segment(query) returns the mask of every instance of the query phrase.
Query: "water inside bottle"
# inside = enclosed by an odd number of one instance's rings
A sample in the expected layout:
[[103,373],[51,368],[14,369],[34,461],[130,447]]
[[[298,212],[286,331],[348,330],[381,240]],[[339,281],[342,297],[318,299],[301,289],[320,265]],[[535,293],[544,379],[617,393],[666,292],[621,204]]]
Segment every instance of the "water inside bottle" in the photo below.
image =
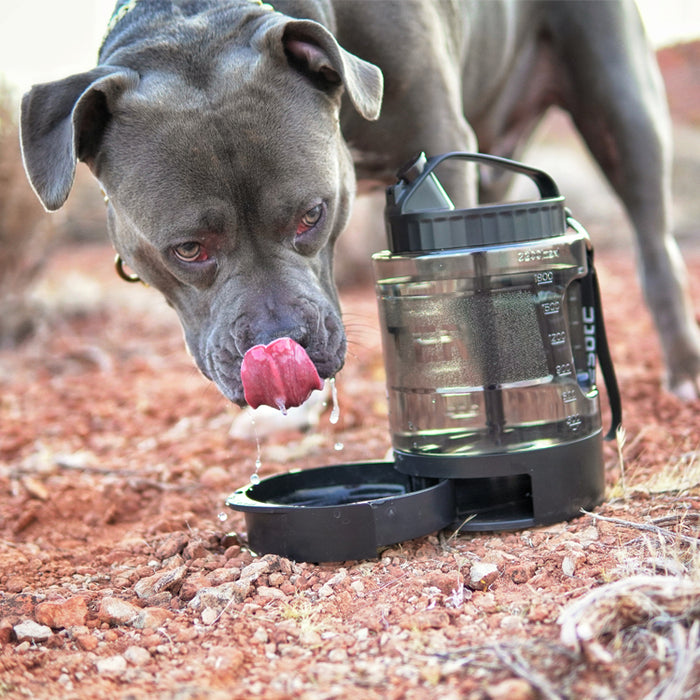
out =
[[578,244],[573,252],[560,243],[555,265],[544,266],[534,255],[522,256],[514,248],[503,259],[489,260],[484,253],[423,256],[381,268],[400,274],[379,279],[377,286],[382,326],[393,447],[398,450],[420,454],[469,455],[536,449],[589,435],[600,427],[596,390],[585,371],[585,349],[576,281],[585,273]]

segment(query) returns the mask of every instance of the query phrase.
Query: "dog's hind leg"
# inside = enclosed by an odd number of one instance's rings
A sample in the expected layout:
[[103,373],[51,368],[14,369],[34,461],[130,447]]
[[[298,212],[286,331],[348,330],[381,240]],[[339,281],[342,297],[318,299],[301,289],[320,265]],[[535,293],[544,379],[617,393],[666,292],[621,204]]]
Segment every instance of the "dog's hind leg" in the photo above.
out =
[[662,80],[652,50],[647,46],[639,16],[631,5],[604,2],[600,3],[567,3],[567,18],[554,31],[570,82],[564,104],[595,158],[625,206],[637,237],[642,288],[659,334],[671,391],[686,400],[700,396],[700,335],[687,285],[687,273],[671,229],[671,167],[672,151],[670,119]]

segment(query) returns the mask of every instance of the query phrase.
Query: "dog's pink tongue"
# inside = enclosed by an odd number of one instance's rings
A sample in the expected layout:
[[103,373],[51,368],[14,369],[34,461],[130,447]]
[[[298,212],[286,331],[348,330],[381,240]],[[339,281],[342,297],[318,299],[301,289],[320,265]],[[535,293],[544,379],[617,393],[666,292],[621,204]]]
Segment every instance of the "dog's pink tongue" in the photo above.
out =
[[253,409],[264,404],[285,411],[292,407],[298,406],[305,402],[314,389],[323,389],[323,381],[303,347],[290,338],[278,338],[267,345],[256,345],[247,351],[241,364],[241,377],[246,401]]

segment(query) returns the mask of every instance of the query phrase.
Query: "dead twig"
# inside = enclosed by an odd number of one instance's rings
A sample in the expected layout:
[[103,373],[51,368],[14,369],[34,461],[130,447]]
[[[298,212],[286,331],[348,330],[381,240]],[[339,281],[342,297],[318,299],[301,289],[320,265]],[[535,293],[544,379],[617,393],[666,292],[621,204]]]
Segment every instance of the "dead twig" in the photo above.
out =
[[599,640],[606,635],[615,635],[629,627],[642,624],[660,624],[667,625],[681,621],[688,623],[700,619],[700,583],[684,578],[654,575],[637,575],[602,586],[568,605],[559,616],[558,623],[561,627],[560,636],[562,643],[571,648],[586,651],[600,663],[611,663],[612,657],[601,645]]
[[676,660],[670,677],[660,682],[653,691],[645,696],[644,700],[676,700],[694,697],[697,689],[693,681],[693,675],[700,660],[700,620],[695,620],[689,630],[679,623],[673,625],[672,642],[673,648],[675,652]]
[[529,665],[516,648],[508,650],[504,647],[496,644],[492,649],[502,663],[508,667],[513,673],[527,681],[531,686],[539,692],[541,696],[547,700],[562,700],[563,696],[556,692],[547,679],[533,669],[531,664]]
[[581,512],[597,520],[635,529],[654,533],[672,540],[676,539],[691,544],[696,545],[700,544],[700,538],[685,535],[668,530],[654,525],[634,522],[621,519],[604,516],[588,511],[582,508]]

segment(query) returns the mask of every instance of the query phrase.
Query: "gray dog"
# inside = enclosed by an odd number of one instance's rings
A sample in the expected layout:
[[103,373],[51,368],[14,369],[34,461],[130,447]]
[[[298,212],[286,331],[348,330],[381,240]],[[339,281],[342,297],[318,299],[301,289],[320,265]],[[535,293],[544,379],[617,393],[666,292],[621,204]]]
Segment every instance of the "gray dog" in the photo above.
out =
[[[94,70],[35,87],[23,98],[21,123],[23,155],[30,180],[47,210],[59,209],[71,190],[77,161],[85,161],[107,194],[110,237],[121,258],[146,282],[161,291],[180,316],[188,346],[199,368],[233,402],[244,403],[240,372],[242,357],[251,346],[287,336],[303,346],[322,377],[333,377],[343,364],[346,344],[332,273],[334,243],[347,222],[357,180],[391,182],[398,167],[420,150],[432,155],[454,150],[476,150],[515,158],[544,111],[553,104],[566,109],[627,209],[637,234],[644,290],[661,338],[671,389],[684,399],[700,396],[700,336],[685,283],[685,271],[669,226],[669,119],[660,76],[633,3],[529,0],[278,0],[274,8],[257,0],[120,0]],[[481,179],[481,194],[493,200],[503,194],[505,181]],[[476,194],[477,185],[468,174],[461,185]]]

